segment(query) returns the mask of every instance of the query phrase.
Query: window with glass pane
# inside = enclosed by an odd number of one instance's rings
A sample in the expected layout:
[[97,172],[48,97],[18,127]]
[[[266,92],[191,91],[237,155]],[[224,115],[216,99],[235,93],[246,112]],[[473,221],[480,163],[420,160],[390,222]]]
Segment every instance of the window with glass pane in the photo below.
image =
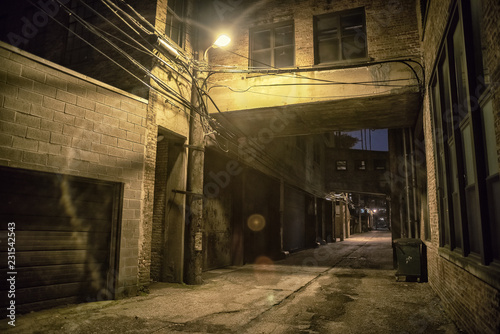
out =
[[315,63],[318,64],[352,59],[365,58],[367,55],[366,32],[364,12],[364,8],[357,9],[344,12],[322,15],[314,18],[315,40]]
[[366,161],[364,160],[356,160],[355,162],[356,170],[358,170],[362,171],[366,170]]
[[461,24],[457,24],[454,31],[453,36],[453,51],[455,67],[455,71],[457,87],[457,110],[458,121],[461,121],[467,114],[469,110],[468,95],[467,72],[467,68],[465,56],[465,48],[463,36],[463,30]]
[[276,67],[277,68],[290,67],[294,65],[295,53],[293,24],[290,23],[286,24],[282,24],[264,29],[255,30],[251,32],[250,42],[251,46],[250,59],[250,66],[256,68]]
[[453,213],[453,217],[452,221],[453,227],[453,248],[463,248],[462,235],[462,224],[460,206],[460,199],[459,188],[458,175],[456,161],[455,145],[454,141],[450,141],[450,143],[448,147],[449,151],[449,163],[450,167],[449,176],[449,187],[451,194]]
[[438,187],[437,191],[439,204],[441,234],[441,246],[450,245],[449,226],[449,215],[448,194],[445,169],[444,142],[443,133],[444,135],[443,127],[441,106],[440,91],[437,78],[435,78],[432,87],[432,105],[434,113],[434,138],[436,145],[437,158],[436,161],[437,175]]
[[500,262],[500,204],[500,180],[497,154],[496,141],[495,126],[492,101],[490,98],[481,109],[484,137],[487,166],[487,179],[486,179],[488,198],[489,216],[490,243],[492,247],[492,258]]
[[340,160],[336,161],[336,169],[339,171],[346,171],[347,169],[347,161],[345,160]]
[[[95,36],[87,29],[73,16],[69,16],[69,24],[68,28],[69,30],[64,61],[67,66],[77,66],[93,59],[94,57],[94,49],[86,42],[95,43]],[[93,24],[96,24],[97,15],[86,6],[77,1],[73,1],[71,4],[71,9],[82,19]],[[94,0],[95,1],[86,1],[87,5],[96,9],[100,8],[100,3]],[[85,40],[84,42],[81,38]]]
[[481,264],[488,264],[493,260],[500,261],[500,185],[498,164],[497,137],[491,101],[481,99],[480,108],[472,103],[470,96],[482,88],[469,79],[479,77],[483,70],[475,65],[482,59],[475,59],[474,43],[471,41],[473,28],[465,23],[471,20],[462,20],[462,15],[471,15],[466,9],[466,3],[459,0],[456,6],[464,6],[461,11],[455,11],[440,51],[441,56],[430,88],[432,108],[436,129],[435,133],[436,169],[439,202],[441,246],[448,245],[460,253],[473,259],[479,259],[473,255],[481,256]]
[[182,47],[183,45],[183,40],[184,26],[183,22],[184,10],[184,0],[168,0],[167,6],[167,10],[166,25],[165,32],[166,36],[170,37],[173,42]]
[[386,160],[382,159],[375,159],[374,162],[374,170],[386,170]]

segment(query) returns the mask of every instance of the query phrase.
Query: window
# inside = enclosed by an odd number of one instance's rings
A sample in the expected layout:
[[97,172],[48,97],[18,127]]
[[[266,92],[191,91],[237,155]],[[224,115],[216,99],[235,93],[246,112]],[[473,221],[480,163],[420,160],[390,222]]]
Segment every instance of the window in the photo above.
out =
[[183,46],[184,36],[184,26],[183,22],[184,12],[184,0],[168,0],[167,9],[166,23],[165,34],[174,42],[181,47]]
[[386,170],[386,160],[384,159],[375,159],[374,162],[374,170]]
[[336,167],[337,171],[347,171],[347,161],[345,160],[339,160],[337,161],[336,162]]
[[294,34],[294,30],[293,23],[283,23],[262,29],[257,29],[250,32],[250,66],[256,68],[264,68],[273,67],[277,68],[290,67],[294,66],[295,55]]
[[355,168],[356,170],[365,171],[366,169],[366,161],[364,160],[356,160],[355,163]]
[[366,29],[364,8],[359,8],[353,10],[316,16],[314,19],[315,64],[321,64],[339,61],[363,58],[367,57]]
[[[94,50],[90,45],[85,42],[95,43],[95,38],[92,32],[91,32],[86,28],[72,15],[70,15],[68,29],[69,29],[65,55],[64,56],[64,64],[67,66],[77,66],[93,60],[94,56]],[[71,10],[84,20],[93,24],[96,24],[97,17],[93,11],[87,7],[83,5],[78,1],[74,0],[71,4]],[[95,0],[86,2],[89,6],[99,11],[100,6],[99,2]],[[85,41],[80,38],[81,36]]]
[[[434,135],[437,175],[438,206],[440,222],[440,246],[448,248],[457,254],[479,260],[485,265],[495,261],[500,261],[500,211],[498,207],[500,200],[500,184],[496,146],[496,139],[491,101],[481,95],[484,89],[482,68],[475,65],[481,61],[476,58],[482,56],[476,52],[473,39],[474,33],[474,17],[463,18],[462,15],[471,15],[470,3],[458,1],[458,6],[463,6],[462,10],[455,10],[440,53],[439,61],[432,76],[430,87],[431,103],[434,127]],[[471,22],[470,26],[463,22]]]

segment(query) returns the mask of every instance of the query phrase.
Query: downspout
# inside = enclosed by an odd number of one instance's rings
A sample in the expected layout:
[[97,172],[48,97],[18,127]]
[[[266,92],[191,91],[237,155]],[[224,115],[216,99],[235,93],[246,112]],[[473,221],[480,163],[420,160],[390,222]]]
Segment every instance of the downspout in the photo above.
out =
[[410,128],[410,139],[411,161],[412,182],[413,202],[413,219],[415,230],[415,238],[420,238],[420,232],[418,216],[417,207],[417,193],[416,174],[415,155],[413,139],[413,132]]
[[407,237],[412,239],[411,222],[410,202],[409,199],[410,194],[409,187],[409,178],[408,171],[409,173],[408,164],[408,160],[407,139],[406,140],[407,133],[407,129],[403,129],[403,150],[405,169],[404,167],[405,173],[405,191],[406,195],[405,198],[406,205],[407,233]]

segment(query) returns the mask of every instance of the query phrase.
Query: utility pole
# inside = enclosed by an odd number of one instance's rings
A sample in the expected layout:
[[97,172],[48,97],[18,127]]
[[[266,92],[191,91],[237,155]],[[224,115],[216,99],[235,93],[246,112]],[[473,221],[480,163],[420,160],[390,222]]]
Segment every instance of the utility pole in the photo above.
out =
[[187,146],[188,150],[187,183],[187,201],[188,211],[186,215],[185,244],[185,268],[184,281],[188,284],[202,284],[203,252],[203,230],[204,226],[203,209],[203,188],[205,139],[201,121],[201,117],[198,113],[201,98],[198,93],[197,86],[197,71],[193,69],[193,79],[191,91],[191,103],[189,141]]

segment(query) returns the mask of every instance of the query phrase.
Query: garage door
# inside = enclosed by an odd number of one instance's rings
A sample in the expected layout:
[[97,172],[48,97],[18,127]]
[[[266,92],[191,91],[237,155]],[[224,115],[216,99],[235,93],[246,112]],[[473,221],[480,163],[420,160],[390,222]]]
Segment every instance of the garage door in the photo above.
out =
[[[6,168],[0,168],[0,205],[1,235],[0,240],[2,277],[11,277],[11,272],[15,272],[15,301],[17,314],[65,304],[100,300],[112,298],[115,262],[114,251],[117,247],[117,215],[121,190],[121,184],[76,177]],[[15,267],[9,267],[7,248],[14,240],[7,238],[7,233],[15,231]],[[8,291],[12,289],[3,278],[0,284],[2,311],[9,302]]]

